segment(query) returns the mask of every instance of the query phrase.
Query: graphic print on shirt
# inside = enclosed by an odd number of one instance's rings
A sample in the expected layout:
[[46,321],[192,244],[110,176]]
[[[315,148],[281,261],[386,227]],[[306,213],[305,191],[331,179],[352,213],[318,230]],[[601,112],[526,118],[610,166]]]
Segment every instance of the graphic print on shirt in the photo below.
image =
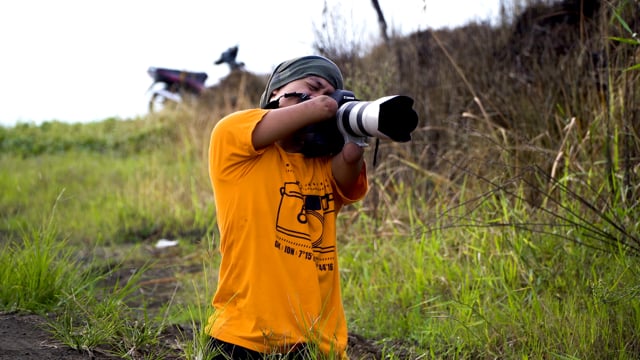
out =
[[280,189],[280,202],[277,214],[276,225],[278,236],[275,246],[284,252],[308,260],[314,260],[322,254],[332,253],[336,250],[334,246],[322,246],[323,239],[324,223],[326,214],[334,212],[335,208],[333,193],[329,192],[321,195],[304,194],[297,182],[286,182]]

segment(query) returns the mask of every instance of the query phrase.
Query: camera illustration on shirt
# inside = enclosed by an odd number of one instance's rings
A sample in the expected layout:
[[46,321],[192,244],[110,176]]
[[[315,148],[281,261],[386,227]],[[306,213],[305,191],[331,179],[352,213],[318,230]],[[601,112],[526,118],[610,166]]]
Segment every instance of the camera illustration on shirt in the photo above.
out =
[[292,182],[284,183],[280,190],[281,198],[277,214],[276,225],[277,232],[286,239],[299,242],[303,240],[307,242],[311,242],[311,247],[318,247],[322,243],[323,237],[325,214],[330,213],[335,211],[333,192],[322,195],[315,195],[303,194],[298,183]]

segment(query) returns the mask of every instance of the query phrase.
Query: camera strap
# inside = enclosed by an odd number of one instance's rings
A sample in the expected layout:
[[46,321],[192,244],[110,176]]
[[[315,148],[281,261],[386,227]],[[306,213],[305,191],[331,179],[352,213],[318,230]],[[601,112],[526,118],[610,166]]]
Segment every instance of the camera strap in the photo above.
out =
[[301,102],[311,99],[310,95],[303,93],[293,92],[289,92],[291,93],[286,93],[279,97],[274,100],[267,103],[264,108],[267,109],[275,109],[279,108],[279,102],[282,97],[287,98],[293,97],[297,97],[300,101]]
[[375,169],[377,165],[377,161],[379,145],[380,140],[377,136],[375,139],[375,145],[373,155],[372,163],[373,169]]

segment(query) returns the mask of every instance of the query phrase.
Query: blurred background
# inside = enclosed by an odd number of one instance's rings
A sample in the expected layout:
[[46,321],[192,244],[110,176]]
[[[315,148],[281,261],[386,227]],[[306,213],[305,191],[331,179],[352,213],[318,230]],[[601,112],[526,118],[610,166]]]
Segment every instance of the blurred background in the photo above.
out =
[[[126,118],[147,114],[147,90],[152,82],[145,70],[151,66],[208,73],[207,85],[213,85],[229,73],[228,67],[212,64],[230,46],[239,45],[238,60],[246,63],[246,70],[256,73],[269,73],[273,67],[283,60],[313,52],[315,33],[322,30],[323,14],[339,15],[348,27],[342,40],[372,43],[380,40],[376,14],[370,0],[340,0],[308,1],[278,0],[221,1],[187,0],[178,2],[163,0],[89,2],[78,0],[49,1],[45,0],[27,0],[0,4],[0,67],[3,73],[0,89],[0,125],[12,125],[18,122],[40,123],[44,121],[85,122],[113,117]],[[403,34],[431,28],[455,27],[473,20],[496,19],[500,0],[464,0],[449,2],[433,0],[381,0],[380,5],[390,28]]]

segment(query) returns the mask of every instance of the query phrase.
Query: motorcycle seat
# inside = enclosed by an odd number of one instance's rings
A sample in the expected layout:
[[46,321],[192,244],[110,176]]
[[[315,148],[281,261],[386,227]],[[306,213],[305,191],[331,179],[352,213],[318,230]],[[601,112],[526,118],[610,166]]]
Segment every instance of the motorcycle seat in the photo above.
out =
[[165,68],[150,68],[149,72],[153,77],[155,81],[160,82],[196,82],[203,86],[208,77],[207,73],[203,72],[192,72],[188,71]]

